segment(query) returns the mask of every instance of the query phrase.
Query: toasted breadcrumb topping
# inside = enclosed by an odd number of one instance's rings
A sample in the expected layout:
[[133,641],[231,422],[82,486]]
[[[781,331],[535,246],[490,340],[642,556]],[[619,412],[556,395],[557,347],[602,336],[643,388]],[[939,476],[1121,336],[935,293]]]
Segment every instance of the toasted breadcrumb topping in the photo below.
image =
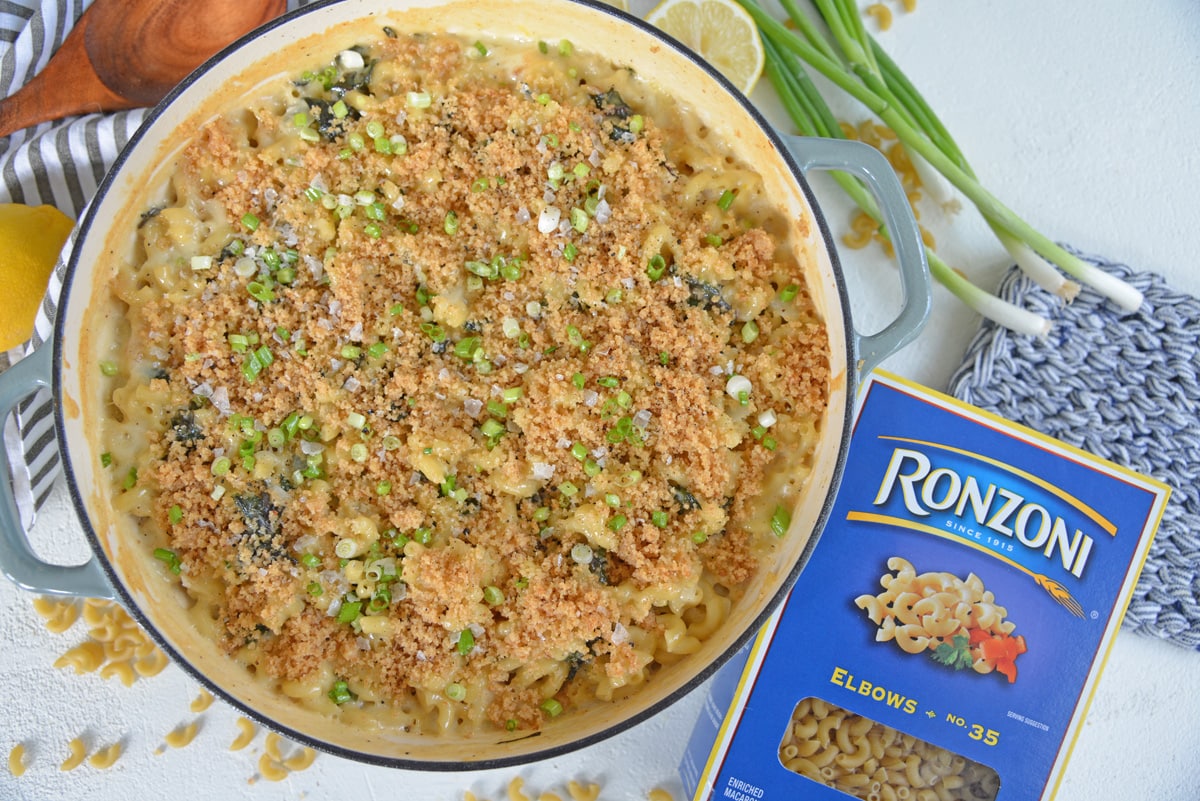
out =
[[[318,682],[320,703],[424,709],[436,698],[463,705],[462,720],[510,729],[535,729],[559,711],[639,685],[665,660],[664,621],[702,618],[706,593],[733,597],[758,569],[774,501],[762,493],[771,470],[804,471],[829,390],[828,343],[783,229],[751,172],[726,160],[716,142],[692,141],[674,110],[623,69],[518,43],[489,43],[487,53],[453,36],[387,37],[299,77],[285,92],[205,125],[180,159],[168,203],[147,212],[139,231],[145,255],[167,253],[162,270],[140,269],[114,283],[130,310],[130,381],[112,396],[124,412],[149,397],[136,465],[130,492],[150,492],[144,528],[162,533],[161,557],[219,625],[225,649],[281,682]],[[414,728],[436,725],[414,712]]]

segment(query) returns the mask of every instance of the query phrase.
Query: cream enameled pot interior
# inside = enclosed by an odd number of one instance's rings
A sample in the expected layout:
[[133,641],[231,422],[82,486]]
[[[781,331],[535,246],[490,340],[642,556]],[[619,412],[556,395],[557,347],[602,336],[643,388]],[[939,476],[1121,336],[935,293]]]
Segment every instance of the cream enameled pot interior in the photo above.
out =
[[[801,180],[762,123],[740,98],[689,57],[622,14],[565,0],[489,0],[485,2],[348,0],[284,18],[228,53],[170,97],[124,155],[84,222],[71,266],[74,272],[60,322],[60,392],[68,471],[97,545],[107,558],[110,578],[133,613],[146,623],[180,662],[245,711],[307,743],[361,759],[406,767],[455,768],[465,762],[491,765],[526,761],[595,741],[648,716],[693,687],[749,636],[798,571],[798,564],[831,499],[847,437],[849,390],[847,324],[842,287]],[[800,242],[809,251],[798,259],[808,268],[807,282],[827,326],[831,352],[831,392],[812,476],[803,488],[786,542],[775,564],[762,571],[723,629],[693,657],[661,671],[647,688],[627,700],[563,719],[533,737],[458,740],[358,728],[331,720],[274,695],[221,652],[206,632],[196,631],[186,613],[187,600],[176,584],[166,582],[137,533],[119,526],[110,512],[105,485],[95,474],[101,448],[92,422],[106,413],[93,366],[104,344],[97,335],[119,311],[108,299],[103,267],[132,249],[138,217],[160,190],[163,173],[190,134],[253,88],[366,39],[378,38],[384,25],[399,31],[443,31],[550,41],[572,38],[577,45],[629,66],[700,115],[715,135],[761,172],[768,194],[789,210]]]

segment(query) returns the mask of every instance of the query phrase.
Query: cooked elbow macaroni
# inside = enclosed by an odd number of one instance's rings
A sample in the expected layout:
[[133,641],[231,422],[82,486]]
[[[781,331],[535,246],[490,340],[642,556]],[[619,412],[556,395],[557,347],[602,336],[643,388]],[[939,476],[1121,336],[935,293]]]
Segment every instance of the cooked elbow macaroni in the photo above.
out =
[[1014,682],[1016,656],[1026,650],[1023,636],[1013,636],[1016,624],[1005,619],[1008,611],[996,603],[993,592],[984,589],[983,581],[973,573],[964,580],[948,572],[927,572],[918,575],[909,561],[894,555],[886,562],[889,571],[879,579],[884,591],[876,595],[865,594],[857,597],[855,603],[877,627],[876,642],[892,641],[910,655],[931,652],[941,655],[941,661],[956,667],[966,667],[967,656],[962,663],[954,662],[954,649],[969,655],[969,666],[978,673],[989,673],[998,669]]
[[153,541],[164,578],[180,580],[201,626],[282,693],[320,710],[426,732],[535,729],[565,710],[635,692],[662,666],[686,659],[723,626],[734,601],[776,539],[770,518],[808,471],[829,389],[827,336],[805,285],[799,246],[753,170],[735,162],[696,119],[627,70],[574,51],[545,52],[530,43],[464,39],[400,35],[351,50],[202,128],[138,228],[136,259],[113,266],[112,292],[123,307],[119,374],[102,378],[114,410],[103,436],[111,464],[113,506]]
[[999,778],[993,770],[956,754],[816,698],[807,698],[797,703],[779,747],[779,758],[785,768],[865,801],[992,801],[999,790]]

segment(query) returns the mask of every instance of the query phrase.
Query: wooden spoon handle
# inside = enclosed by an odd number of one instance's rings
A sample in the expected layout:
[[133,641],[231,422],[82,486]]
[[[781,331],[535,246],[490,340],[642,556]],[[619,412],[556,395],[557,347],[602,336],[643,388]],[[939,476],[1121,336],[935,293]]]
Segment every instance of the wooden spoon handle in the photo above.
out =
[[121,97],[105,86],[92,67],[87,56],[85,38],[89,20],[86,11],[59,49],[40,73],[10,97],[0,101],[0,137],[7,136],[15,131],[49,120],[82,113],[119,110],[133,107],[134,103]]

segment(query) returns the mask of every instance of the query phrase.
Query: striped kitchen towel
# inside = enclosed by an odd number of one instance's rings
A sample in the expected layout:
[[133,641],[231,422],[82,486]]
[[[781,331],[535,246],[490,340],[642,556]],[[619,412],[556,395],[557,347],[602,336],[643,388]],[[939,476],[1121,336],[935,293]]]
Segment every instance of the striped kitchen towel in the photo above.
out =
[[[42,124],[0,139],[0,201],[51,205],[77,220],[117,156],[149,112],[145,108],[108,114],[93,114]],[[6,98],[42,70],[92,0],[0,0],[0,93]],[[17,414],[4,423],[3,443],[12,457],[17,506],[26,527],[31,526],[37,509],[46,500],[59,473],[59,457],[54,437],[50,394],[43,389],[20,405]],[[50,338],[64,271],[64,261],[73,243],[69,241],[51,279],[29,343],[6,354],[12,363]],[[289,11],[312,0],[289,0]]]

